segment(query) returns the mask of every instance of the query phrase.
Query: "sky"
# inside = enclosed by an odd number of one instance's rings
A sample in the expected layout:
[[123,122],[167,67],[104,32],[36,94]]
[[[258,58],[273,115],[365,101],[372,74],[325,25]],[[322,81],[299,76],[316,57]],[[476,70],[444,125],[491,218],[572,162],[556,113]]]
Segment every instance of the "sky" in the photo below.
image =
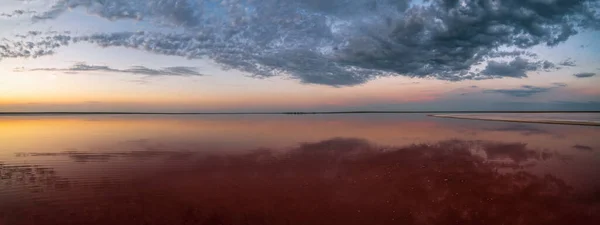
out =
[[1,0],[0,5],[0,112],[72,111],[181,112],[256,112],[366,110],[600,110],[600,0],[271,0]]

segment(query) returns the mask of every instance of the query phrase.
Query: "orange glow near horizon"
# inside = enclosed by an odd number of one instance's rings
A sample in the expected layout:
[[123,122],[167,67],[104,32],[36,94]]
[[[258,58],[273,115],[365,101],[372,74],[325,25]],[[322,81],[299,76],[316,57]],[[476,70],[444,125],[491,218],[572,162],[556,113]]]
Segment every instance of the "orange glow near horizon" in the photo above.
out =
[[[300,83],[296,80],[278,77],[259,79],[246,77],[242,74],[232,74],[228,73],[191,78],[183,77],[170,77],[150,78],[144,84],[131,83],[132,79],[140,79],[139,76],[128,74],[111,75],[103,74],[47,74],[40,72],[13,74],[9,71],[6,79],[0,85],[0,112],[19,111],[130,111],[147,112],[231,111],[312,110],[316,108],[330,109],[339,108],[347,109],[374,106],[369,110],[378,110],[380,106],[408,103],[430,103],[452,98],[464,93],[480,93],[486,89],[511,89],[518,85],[512,80],[503,80],[503,87],[496,81],[488,80],[468,82],[451,82],[429,79],[416,79],[404,77],[382,77],[358,86],[338,87]],[[560,90],[556,89],[552,91],[563,91],[562,98],[567,100],[600,95],[595,89],[585,86],[574,88],[570,86]],[[465,102],[478,98],[492,97],[495,101],[507,96],[498,95],[470,95],[472,99],[466,98]],[[538,84],[536,86],[545,87],[549,84]],[[553,95],[544,99],[555,99]]]
[[138,89],[131,89],[121,88],[121,92],[109,90],[114,87],[104,88],[100,86],[100,90],[87,92],[83,91],[66,91],[58,90],[34,92],[16,91],[0,97],[0,105],[9,106],[39,105],[76,107],[74,106],[107,105],[116,107],[129,106],[139,106],[157,108],[178,108],[218,110],[230,110],[262,107],[267,108],[271,107],[296,108],[326,106],[348,106],[375,103],[389,103],[424,102],[436,100],[444,93],[444,88],[434,88],[441,84],[427,85],[401,85],[390,83],[384,79],[360,86],[335,88],[315,85],[305,85],[294,83],[296,81],[282,81],[282,86],[269,89],[258,88],[248,89],[233,87],[219,88],[216,93],[209,90],[197,89],[199,90],[189,89],[179,91],[177,88],[160,86],[154,87],[134,87]]

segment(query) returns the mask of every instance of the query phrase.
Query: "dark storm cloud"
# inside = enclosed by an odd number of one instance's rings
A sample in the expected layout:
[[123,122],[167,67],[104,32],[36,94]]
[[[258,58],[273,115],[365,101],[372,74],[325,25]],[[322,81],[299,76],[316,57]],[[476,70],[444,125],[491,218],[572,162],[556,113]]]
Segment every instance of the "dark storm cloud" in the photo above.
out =
[[578,73],[573,75],[576,77],[579,78],[587,78],[592,77],[596,75],[596,73]]
[[[210,58],[221,64],[224,68],[245,71],[256,77],[288,75],[303,82],[337,86],[357,85],[382,76],[427,77],[451,81],[489,79],[501,77],[527,77],[527,72],[554,69],[553,63],[542,60],[532,60],[536,56],[525,50],[538,45],[555,46],[584,29],[599,29],[599,0],[500,0],[429,0],[425,5],[411,4],[411,0],[334,0],[328,1],[306,0],[265,0],[261,1],[231,0],[219,2],[198,0],[103,0],[60,0],[48,10],[35,16],[36,21],[56,18],[70,8],[85,8],[88,12],[110,20],[125,19],[146,20],[164,25],[184,28],[179,33],[111,33],[73,37],[72,42],[79,41],[95,43],[103,47],[121,46],[166,55],[174,55],[192,58]],[[15,50],[0,49],[0,58],[17,57],[33,57],[49,54],[66,43],[50,41],[51,45],[42,45],[40,55],[27,48]],[[15,45],[22,42],[3,41],[2,46]],[[474,69],[481,64],[486,68],[480,73]],[[507,63],[493,58],[509,58]],[[499,48],[517,49],[513,51],[500,51]]]
[[[67,73],[90,72],[99,72],[120,73],[124,73],[144,75],[151,76],[202,76],[203,74],[199,73],[196,68],[192,67],[167,67],[160,69],[153,69],[141,66],[134,66],[127,69],[116,69],[106,66],[89,65],[84,63],[78,63],[69,68],[42,68],[30,69],[26,71],[50,71]],[[14,72],[22,72],[26,70],[21,68],[17,68]]]
[[47,11],[38,14],[33,17],[34,21],[39,21],[43,20],[54,19],[66,12],[71,8],[75,8],[79,7],[87,9],[88,13],[102,17],[110,20],[129,19],[133,19],[140,20],[146,17],[157,21],[176,25],[193,26],[199,25],[202,5],[206,1],[186,0],[105,0],[100,1],[96,0],[59,0]]

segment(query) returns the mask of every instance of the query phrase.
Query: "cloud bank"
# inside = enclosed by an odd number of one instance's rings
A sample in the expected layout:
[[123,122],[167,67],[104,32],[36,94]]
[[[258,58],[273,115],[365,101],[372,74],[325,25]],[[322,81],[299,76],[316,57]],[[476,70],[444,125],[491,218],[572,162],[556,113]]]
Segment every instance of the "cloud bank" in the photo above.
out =
[[167,67],[160,69],[153,69],[142,66],[134,66],[127,69],[116,69],[106,66],[89,65],[85,63],[78,63],[67,69],[55,68],[39,68],[26,70],[24,69],[16,69],[15,72],[32,71],[48,71],[69,73],[90,72],[98,72],[121,73],[136,74],[140,75],[153,76],[202,76],[203,74],[199,73],[195,67],[185,67],[181,66],[175,67]]
[[[74,8],[85,8],[89,13],[111,20],[129,19],[146,21],[170,27],[179,27],[182,31],[166,33],[156,32],[135,32],[105,33],[77,36],[64,36],[58,35],[19,40],[6,40],[0,43],[0,58],[21,57],[36,57],[51,54],[58,48],[76,42],[89,42],[104,47],[127,47],[164,55],[175,55],[190,58],[209,58],[221,64],[225,69],[237,69],[259,77],[287,75],[303,82],[336,86],[357,85],[382,76],[426,77],[453,81],[507,77],[526,78],[527,72],[551,69],[555,67],[552,63],[535,58],[527,49],[539,45],[555,46],[581,31],[600,28],[600,1],[593,0],[430,0],[420,5],[410,0],[332,0],[328,1],[308,0],[225,0],[221,1],[205,0],[58,0],[49,10],[33,15],[33,21],[52,20]],[[476,69],[480,66],[486,66],[481,72]],[[516,49],[502,52],[500,48]]]

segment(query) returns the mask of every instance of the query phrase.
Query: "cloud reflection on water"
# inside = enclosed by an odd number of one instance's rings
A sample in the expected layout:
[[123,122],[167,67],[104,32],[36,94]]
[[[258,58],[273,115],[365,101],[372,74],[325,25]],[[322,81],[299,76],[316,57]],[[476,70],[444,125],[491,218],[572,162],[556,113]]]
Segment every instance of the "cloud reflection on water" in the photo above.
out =
[[[88,177],[89,180],[67,180],[67,191],[61,192],[45,189],[50,194],[60,194],[42,205],[35,201],[31,204],[1,205],[0,212],[0,217],[10,224],[185,224],[565,224],[589,224],[600,219],[600,200],[598,193],[580,192],[563,179],[553,174],[536,175],[523,164],[549,159],[559,154],[528,147],[527,144],[481,141],[453,140],[403,146],[380,145],[358,138],[334,138],[316,142],[306,142],[286,151],[263,148],[241,154],[220,154],[150,151],[102,153],[103,159],[95,162],[110,166],[110,160],[122,159],[129,160],[156,158],[164,159],[159,172],[113,183],[101,181],[101,177]],[[20,173],[27,174],[31,167],[15,167],[0,165],[2,176],[13,182]],[[55,154],[23,154],[22,157],[68,157],[76,162],[91,153],[64,152]],[[56,184],[39,179],[30,181],[39,186]],[[65,179],[55,173],[47,179]],[[184,156],[177,160],[167,160],[173,155]],[[177,166],[183,164],[192,164],[184,169]],[[117,175],[128,177],[125,171]],[[508,164],[512,170],[504,171]]]

